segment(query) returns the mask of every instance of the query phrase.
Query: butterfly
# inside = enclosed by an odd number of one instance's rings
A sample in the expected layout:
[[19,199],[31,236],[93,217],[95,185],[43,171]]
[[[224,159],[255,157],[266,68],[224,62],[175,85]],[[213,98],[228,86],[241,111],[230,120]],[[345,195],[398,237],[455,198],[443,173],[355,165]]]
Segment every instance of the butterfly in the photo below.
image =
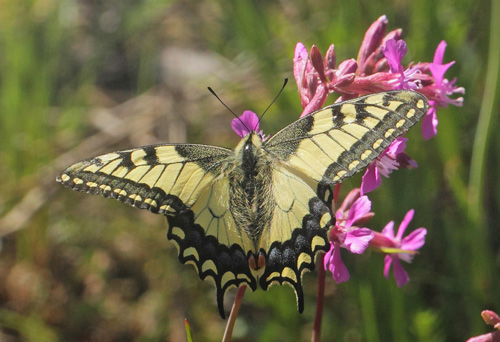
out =
[[427,112],[428,100],[420,93],[404,90],[378,93],[331,105],[303,117],[287,126],[268,139],[252,130],[233,149],[197,144],[160,144],[109,153],[79,162],[67,168],[57,177],[57,181],[72,189],[116,199],[129,205],[167,216],[167,238],[177,246],[179,261],[193,265],[201,279],[211,278],[215,285],[219,314],[225,318],[223,300],[227,289],[245,284],[255,291],[259,285],[265,291],[272,284],[290,284],[295,291],[299,313],[304,309],[302,278],[305,271],[313,270],[317,252],[329,250],[328,230],[335,223],[331,213],[332,192],[331,186],[361,170],[376,158],[390,143],[403,134]]

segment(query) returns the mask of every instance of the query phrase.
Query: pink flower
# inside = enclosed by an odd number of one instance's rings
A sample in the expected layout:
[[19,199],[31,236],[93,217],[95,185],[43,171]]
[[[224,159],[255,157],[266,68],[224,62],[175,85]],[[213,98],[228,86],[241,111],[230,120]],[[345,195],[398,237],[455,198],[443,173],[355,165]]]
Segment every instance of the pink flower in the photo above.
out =
[[401,265],[400,260],[410,263],[416,253],[424,244],[427,231],[425,228],[419,228],[403,238],[403,235],[414,214],[414,209],[408,211],[400,225],[396,236],[394,236],[394,221],[389,222],[384,228],[381,234],[374,231],[374,237],[370,243],[371,246],[380,248],[383,251],[387,252],[384,262],[384,276],[388,278],[391,266],[393,266],[393,270],[397,285],[400,287],[406,284],[409,280],[408,275]]
[[421,82],[417,79],[413,79],[414,75],[420,72],[417,68],[409,68],[405,70],[401,63],[403,58],[407,52],[407,46],[404,40],[390,39],[386,41],[386,45],[382,47],[382,51],[390,68],[390,73],[395,74],[401,74],[398,78],[394,80],[394,89],[417,89],[421,88]]
[[[252,132],[257,132],[259,129],[259,118],[254,112],[250,111],[244,111],[242,115],[232,120],[231,125],[234,131],[242,138],[248,134]],[[258,134],[262,136],[262,130]]]
[[438,120],[436,114],[437,107],[446,107],[450,104],[458,106],[462,106],[463,102],[463,97],[452,99],[448,98],[455,93],[465,94],[465,88],[455,86],[456,78],[451,81],[444,78],[444,75],[449,68],[455,63],[454,61],[444,64],[443,65],[444,54],[447,45],[445,41],[441,41],[436,50],[433,61],[427,66],[432,76],[434,83],[430,85],[423,91],[429,98],[430,107],[422,123],[422,136],[427,140],[433,137],[437,134],[437,130]]
[[489,310],[485,310],[480,313],[483,319],[488,325],[492,325],[496,330],[496,331],[470,338],[465,342],[500,342],[500,317],[494,312]]
[[336,213],[336,222],[330,233],[331,246],[324,259],[324,267],[332,272],[333,279],[338,283],[344,282],[349,279],[349,273],[340,256],[340,247],[348,249],[351,253],[362,254],[368,246],[369,242],[373,237],[373,233],[370,229],[358,226],[368,221],[374,214],[370,212],[371,204],[367,196],[360,196],[360,189],[356,188],[349,193]]
[[407,52],[407,48],[406,44],[403,39],[397,41],[393,39],[389,39],[383,47],[382,45],[382,51],[389,65],[391,73],[403,73],[404,69],[401,63],[403,58]]
[[368,167],[362,178],[361,193],[364,194],[374,190],[380,186],[382,180],[381,175],[387,178],[392,171],[401,168],[416,168],[418,164],[405,153],[407,138],[399,137],[392,142],[390,146],[375,159]]
[[459,93],[463,94],[466,90],[462,87],[455,87],[456,78],[451,81],[444,78],[444,75],[449,68],[456,62],[453,61],[443,65],[444,54],[447,46],[446,41],[441,41],[436,50],[433,61],[430,65],[429,69],[434,79],[436,90],[436,101],[438,105],[446,107],[449,103],[458,106],[462,106],[463,102],[463,98],[451,99],[448,96],[454,93]]

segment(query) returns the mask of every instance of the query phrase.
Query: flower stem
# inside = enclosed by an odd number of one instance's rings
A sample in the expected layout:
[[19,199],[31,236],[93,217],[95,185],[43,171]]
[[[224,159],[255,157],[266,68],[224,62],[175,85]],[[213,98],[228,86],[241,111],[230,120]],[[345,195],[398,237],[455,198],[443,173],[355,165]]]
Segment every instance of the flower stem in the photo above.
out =
[[320,342],[321,336],[321,329],[323,306],[324,299],[325,281],[325,270],[323,264],[324,257],[324,253],[320,253],[317,258],[318,272],[318,281],[317,294],[316,309],[314,325],[312,336],[312,342]]
[[[500,0],[491,1],[491,18],[489,50],[487,68],[485,73],[486,77],[484,91],[475,137],[472,154],[469,181],[469,216],[477,227],[486,227],[483,221],[484,209],[484,175],[485,171],[488,166],[488,143],[492,133],[495,117],[495,103],[499,100],[495,98],[498,86],[498,76],[500,68],[500,44],[499,40],[494,38],[500,30],[500,22],[496,19],[500,12]],[[483,229],[482,233],[486,232]]]
[[190,325],[187,319],[185,317],[184,324],[185,322],[185,327],[187,339],[188,342],[192,342],[191,329]]
[[247,287],[246,285],[243,285],[238,288],[237,294],[233,303],[226,327],[222,342],[229,342],[231,339],[234,326],[238,313],[244,294]]

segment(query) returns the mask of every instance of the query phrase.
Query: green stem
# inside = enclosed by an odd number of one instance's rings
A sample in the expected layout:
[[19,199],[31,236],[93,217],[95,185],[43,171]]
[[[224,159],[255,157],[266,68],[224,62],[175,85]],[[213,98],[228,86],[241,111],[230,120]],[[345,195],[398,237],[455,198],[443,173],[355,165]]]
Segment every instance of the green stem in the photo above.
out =
[[497,92],[498,78],[500,59],[500,39],[497,38],[500,31],[500,0],[492,0],[491,5],[491,19],[489,51],[485,85],[484,94],[480,111],[473,149],[472,156],[469,185],[469,216],[473,222],[479,226],[482,226],[481,222],[483,215],[483,178],[487,152],[487,144],[491,131],[491,124],[496,100],[495,96]]

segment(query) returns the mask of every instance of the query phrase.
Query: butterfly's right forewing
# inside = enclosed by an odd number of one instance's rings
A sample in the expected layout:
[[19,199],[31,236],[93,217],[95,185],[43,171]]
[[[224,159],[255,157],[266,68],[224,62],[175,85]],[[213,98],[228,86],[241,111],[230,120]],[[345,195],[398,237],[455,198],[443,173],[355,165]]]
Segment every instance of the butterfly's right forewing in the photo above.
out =
[[399,136],[403,134],[412,126],[427,112],[428,102],[424,95],[411,91],[392,91],[362,97],[330,106],[308,115],[286,127],[266,142],[264,149],[287,165],[302,172],[305,176],[323,184],[335,184],[352,175],[368,165],[393,141]]

